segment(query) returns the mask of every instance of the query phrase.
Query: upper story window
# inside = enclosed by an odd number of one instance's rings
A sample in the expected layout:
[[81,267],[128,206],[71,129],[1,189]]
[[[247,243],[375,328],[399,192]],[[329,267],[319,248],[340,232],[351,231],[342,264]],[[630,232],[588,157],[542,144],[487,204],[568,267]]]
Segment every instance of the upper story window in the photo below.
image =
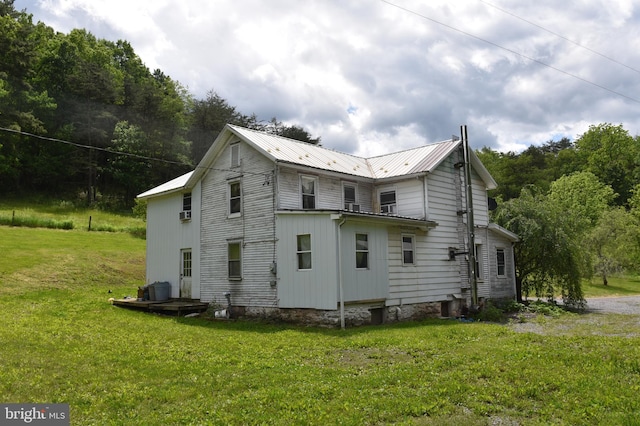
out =
[[229,183],[229,215],[240,214],[242,206],[241,191],[241,181],[234,181]]
[[351,183],[343,183],[343,192],[344,210],[359,211],[359,206],[357,203],[357,198],[356,193],[357,195],[356,185]]
[[240,165],[240,161],[239,150],[240,145],[239,143],[235,143],[235,144],[230,145],[231,153],[231,167],[237,167]]
[[312,176],[301,176],[300,179],[301,194],[302,200],[302,209],[316,209],[317,182],[317,178]]
[[187,193],[183,194],[183,204],[182,211],[191,211],[192,207],[192,194],[190,193]]
[[182,222],[186,223],[191,220],[192,212],[191,213],[192,207],[192,193],[184,193],[182,203],[182,209],[179,214],[179,217]]
[[369,269],[369,255],[368,234],[359,234],[355,234],[356,244],[356,269]]
[[394,189],[390,191],[386,191],[380,192],[380,209],[381,213],[395,214],[397,210],[396,207],[396,193]]
[[411,265],[415,264],[415,243],[413,235],[402,235],[402,261],[403,265]]
[[297,236],[297,260],[298,270],[308,270],[312,269],[312,262],[311,239],[311,234],[301,234]]
[[497,268],[497,275],[500,276],[505,276],[506,274],[505,249],[501,248],[497,248],[496,252]]

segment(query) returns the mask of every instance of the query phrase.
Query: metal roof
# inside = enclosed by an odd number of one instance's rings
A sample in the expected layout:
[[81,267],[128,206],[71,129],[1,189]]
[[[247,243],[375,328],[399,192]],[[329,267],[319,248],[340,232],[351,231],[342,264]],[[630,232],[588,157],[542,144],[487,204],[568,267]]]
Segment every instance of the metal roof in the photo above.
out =
[[145,198],[173,192],[185,188],[186,185],[189,179],[194,172],[192,171],[185,174],[149,190],[138,195],[137,198]]
[[322,147],[236,126],[228,125],[232,130],[245,141],[276,161],[373,179],[382,179],[433,171],[461,142],[452,140],[436,143],[404,151],[384,155],[367,159],[343,153]]
[[[144,198],[192,187],[209,168],[226,144],[236,137],[248,144],[274,162],[288,164],[375,180],[381,180],[432,172],[462,143],[458,140],[450,140],[426,145],[412,149],[369,158],[364,158],[336,151],[319,146],[229,124],[228,123],[193,172],[188,173],[139,195],[138,198]],[[497,187],[496,183],[472,150],[471,157],[473,167],[483,180],[489,190]]]

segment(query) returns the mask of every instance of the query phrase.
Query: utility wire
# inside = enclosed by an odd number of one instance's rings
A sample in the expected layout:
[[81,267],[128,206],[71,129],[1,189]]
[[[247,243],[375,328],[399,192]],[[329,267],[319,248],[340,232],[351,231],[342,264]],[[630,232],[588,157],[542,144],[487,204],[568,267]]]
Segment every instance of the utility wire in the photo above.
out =
[[[120,155],[143,160],[161,162],[163,163],[189,167],[194,170],[199,168],[218,171],[229,172],[237,172],[237,170],[208,167],[196,166],[183,162],[152,157],[121,151],[112,150],[112,149],[94,146],[82,144],[65,140],[38,135],[18,130],[2,127],[0,127],[0,131],[3,131],[48,141],[61,143],[84,149],[94,150],[116,155]],[[265,176],[270,173],[260,173],[243,170],[242,174]]]
[[483,0],[477,0],[502,12],[518,19],[522,21],[538,28],[575,45],[599,56],[615,63],[635,72],[640,74],[640,70],[637,69],[618,61],[617,60],[579,43],[553,31],[546,28],[533,22],[521,17],[507,10],[501,8],[493,4]]
[[451,30],[501,49],[551,69],[583,82],[634,102],[640,104],[640,100],[616,91],[607,87],[591,81],[577,75],[561,69],[547,63],[501,45],[462,30],[415,11],[399,5],[387,0],[379,0],[382,2],[396,8],[424,19],[445,27]]

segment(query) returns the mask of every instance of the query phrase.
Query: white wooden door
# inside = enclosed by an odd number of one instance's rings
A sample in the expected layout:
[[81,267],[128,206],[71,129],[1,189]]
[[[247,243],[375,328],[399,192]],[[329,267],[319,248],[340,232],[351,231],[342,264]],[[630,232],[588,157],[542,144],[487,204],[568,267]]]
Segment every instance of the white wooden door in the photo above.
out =
[[180,287],[180,291],[179,298],[185,298],[190,299],[192,296],[192,249],[181,249],[181,262]]

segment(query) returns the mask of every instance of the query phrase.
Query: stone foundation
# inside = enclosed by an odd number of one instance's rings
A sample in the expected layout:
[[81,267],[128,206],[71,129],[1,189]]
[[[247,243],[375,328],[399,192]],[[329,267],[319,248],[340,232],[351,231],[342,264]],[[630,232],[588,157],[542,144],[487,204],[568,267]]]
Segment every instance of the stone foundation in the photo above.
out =
[[[379,304],[364,304],[346,305],[344,311],[345,325],[350,327],[374,324],[378,324],[417,320],[441,316],[441,302],[426,303],[398,306],[385,307]],[[232,307],[232,318],[246,318],[316,326],[340,327],[340,310],[294,309],[255,307]]]

